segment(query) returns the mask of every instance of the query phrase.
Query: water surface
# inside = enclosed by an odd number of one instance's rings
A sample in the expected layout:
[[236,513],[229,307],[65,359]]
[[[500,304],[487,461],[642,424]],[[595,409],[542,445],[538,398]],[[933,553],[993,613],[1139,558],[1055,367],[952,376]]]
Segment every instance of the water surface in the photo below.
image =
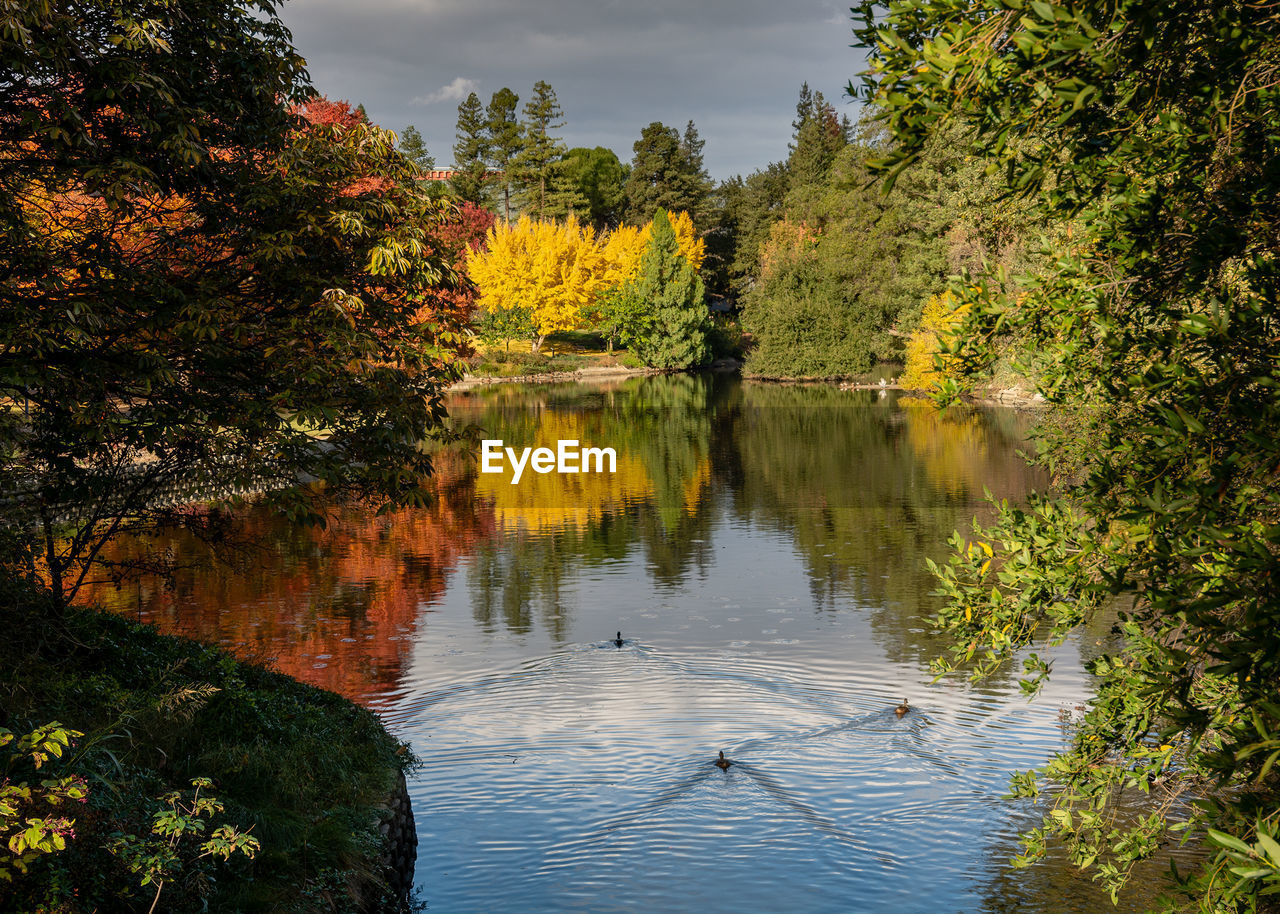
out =
[[[1028,420],[1010,410],[939,411],[895,394],[744,384],[734,379],[678,376],[630,380],[607,386],[493,387],[455,397],[453,415],[518,448],[569,439],[618,451],[616,474],[499,476],[479,473],[473,459],[441,455],[438,499],[430,508],[381,516],[347,507],[327,531],[292,529],[262,514],[248,520],[263,548],[241,569],[220,566],[179,535],[162,545],[188,561],[167,586],[155,580],[96,596],[168,628],[222,643],[374,707],[424,761],[410,783],[420,839],[417,885],[430,911],[1095,911],[1110,903],[1056,859],[1010,878],[1005,864],[1036,810],[1000,798],[1011,772],[1042,763],[1063,741],[1063,722],[1090,694],[1079,664],[1101,634],[1062,646],[1050,688],[1029,705],[1011,680],[932,683],[927,663],[942,650],[926,624],[933,600],[925,559],[945,556],[947,537],[984,509],[983,491],[1015,499],[1044,482],[1019,458]],[[905,695],[916,710],[900,719],[892,710]],[[727,772],[712,764],[721,749],[735,762]]]

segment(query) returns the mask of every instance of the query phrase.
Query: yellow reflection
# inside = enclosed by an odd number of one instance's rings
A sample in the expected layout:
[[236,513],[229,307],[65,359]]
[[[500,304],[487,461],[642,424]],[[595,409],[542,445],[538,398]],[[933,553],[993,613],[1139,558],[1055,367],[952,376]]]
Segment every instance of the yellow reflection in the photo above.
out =
[[907,438],[914,452],[926,468],[928,477],[943,490],[961,493],[981,493],[984,486],[991,486],[988,446],[989,430],[975,411],[962,408],[939,409],[930,399],[903,396],[898,402],[904,409]]
[[559,440],[577,440],[580,447],[614,447],[617,452],[616,472],[538,473],[526,465],[517,485],[511,483],[514,473],[509,460],[502,460],[503,473],[478,473],[476,484],[476,495],[492,504],[494,520],[502,527],[523,527],[534,530],[568,526],[580,529],[609,512],[651,497],[654,491],[651,479],[642,461],[601,438],[598,423],[588,424],[583,413],[546,411],[541,414],[532,440],[506,441],[506,445],[516,449],[545,447],[555,453]]

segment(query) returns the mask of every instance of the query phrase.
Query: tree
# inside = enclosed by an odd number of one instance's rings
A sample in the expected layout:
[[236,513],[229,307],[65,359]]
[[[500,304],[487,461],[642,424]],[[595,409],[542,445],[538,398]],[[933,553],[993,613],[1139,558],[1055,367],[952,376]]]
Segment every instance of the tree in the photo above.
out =
[[454,192],[460,199],[478,205],[483,205],[489,151],[486,124],[478,95],[472,91],[465,100],[459,104],[454,150],[454,166],[457,172],[450,180]]
[[742,320],[756,343],[746,362],[750,372],[771,377],[845,377],[863,374],[877,361],[893,358],[898,350],[892,331],[902,324],[913,325],[926,297],[945,288],[944,261],[917,257],[921,248],[937,240],[926,236],[905,217],[901,204],[872,188],[863,161],[869,149],[851,145],[838,154],[828,181],[817,188],[790,188],[784,218],[772,224],[757,253],[756,282],[742,298]]
[[613,151],[604,147],[589,149],[579,147],[568,150],[564,160],[564,172],[566,178],[584,200],[585,214],[598,231],[604,231],[617,226],[621,221],[624,198],[624,188],[627,172]]
[[565,152],[564,144],[552,133],[563,126],[563,113],[559,106],[555,93],[549,83],[540,80],[533,86],[533,94],[524,107],[522,126],[525,138],[524,145],[513,161],[514,169],[521,188],[522,201],[525,211],[541,219],[548,217],[548,191],[555,179],[555,166]]
[[511,216],[510,200],[512,181],[511,171],[524,145],[523,129],[515,117],[519,98],[510,88],[505,87],[493,94],[486,110],[486,132],[488,144],[488,164],[495,173],[493,180],[501,184],[504,221],[510,222]]
[[473,252],[468,262],[468,272],[478,287],[480,304],[489,312],[510,311],[528,314],[534,336],[532,351],[538,351],[547,334],[577,328],[601,285],[603,274],[600,251],[592,227],[580,225],[572,216],[563,223],[536,221],[523,215],[515,224],[496,224],[488,233],[484,250]]
[[[22,4],[0,13],[0,47],[8,71],[0,90],[0,350],[0,491],[10,494],[0,560],[4,574],[44,579],[61,607],[84,581],[105,540],[130,523],[156,519],[160,497],[200,486],[215,492],[255,491],[313,478],[333,492],[400,502],[420,501],[431,462],[419,443],[439,430],[443,391],[462,341],[455,324],[420,311],[423,293],[454,281],[431,233],[447,212],[421,195],[390,133],[361,121],[309,122],[304,68],[271,4],[192,0],[177,16],[168,2],[82,3],[71,14],[55,4]],[[306,492],[293,487],[271,497],[297,519],[316,516]]]
[[710,182],[702,168],[701,155],[702,144],[691,121],[683,139],[678,131],[659,122],[653,122],[642,130],[641,138],[633,145],[634,157],[626,184],[626,220],[637,224],[648,220],[658,208],[689,212],[696,217],[703,210],[710,188]]
[[[617,341],[630,347],[646,328],[650,314],[650,303],[638,289],[644,257],[654,236],[654,221],[640,229],[622,224],[606,236],[601,249],[603,276],[600,290],[592,308],[595,325],[604,331],[610,352]],[[681,212],[668,220],[676,241],[676,250],[692,267],[696,274],[706,257],[706,244],[697,234],[688,213]]]
[[401,135],[398,150],[404,155],[422,172],[429,172],[435,169],[435,160],[429,153],[423,137],[419,130],[412,124],[407,126]]
[[686,369],[704,364],[709,358],[707,336],[710,326],[703,284],[692,264],[680,254],[675,232],[665,210],[660,209],[654,217],[652,234],[641,261],[639,274],[628,293],[647,306],[644,324],[632,342],[632,348],[647,366],[665,369]]
[[[967,150],[1025,200],[1044,237],[1045,265],[1010,281],[983,271],[953,286],[953,296],[970,308],[946,353],[976,372],[1001,355],[1016,360],[1058,410],[1039,448],[1060,489],[1020,507],[1000,503],[994,521],[953,539],[953,555],[936,571],[946,603],[936,622],[956,643],[939,672],[970,662],[973,677],[987,675],[1033,646],[1058,643],[1123,594],[1116,630],[1124,646],[1089,663],[1099,689],[1066,750],[1043,768],[1014,778],[1015,795],[1053,797],[1052,813],[1025,840],[1024,864],[1041,856],[1054,839],[1115,891],[1135,864],[1178,833],[1201,837],[1213,852],[1198,873],[1180,877],[1177,889],[1202,911],[1265,911],[1280,884],[1280,750],[1275,735],[1280,726],[1280,555],[1278,549],[1280,438],[1280,343],[1274,303],[1280,299],[1280,169],[1280,105],[1273,74],[1280,51],[1280,11],[1268,3],[1020,3],[992,0],[963,5],[907,0],[889,10],[864,2],[858,38],[872,53],[860,94],[875,103],[896,144],[879,163],[891,184],[952,122],[971,128]],[[1135,821],[1116,817],[1116,795],[1141,791],[1159,804]],[[1031,693],[1051,671],[1034,652],[1024,663]]]
[[847,121],[843,122],[836,116],[835,109],[826,101],[821,92],[812,93],[806,81],[801,87],[796,119],[793,123],[793,135],[787,167],[794,182],[802,186],[818,185],[825,181],[838,153],[849,141]]

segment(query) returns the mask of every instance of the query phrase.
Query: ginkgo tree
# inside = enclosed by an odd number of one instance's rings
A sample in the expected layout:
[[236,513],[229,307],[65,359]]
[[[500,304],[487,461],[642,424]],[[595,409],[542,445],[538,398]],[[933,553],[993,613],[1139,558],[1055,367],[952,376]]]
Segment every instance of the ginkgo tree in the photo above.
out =
[[572,215],[564,222],[530,220],[524,216],[515,224],[497,224],[489,231],[483,250],[471,254],[467,271],[480,291],[479,303],[488,313],[488,324],[512,333],[519,329],[531,330],[533,351],[538,352],[547,335],[587,325],[602,329],[611,348],[618,339],[629,345],[639,340],[645,328],[654,326],[655,286],[641,282],[645,255],[653,249],[656,220],[663,223],[663,246],[671,246],[670,256],[687,264],[691,275],[696,275],[705,258],[705,245],[688,213],[669,214],[660,210],[657,218],[641,228],[623,224],[605,236],[597,236],[591,226],[580,224]]
[[468,272],[480,290],[479,304],[491,312],[524,312],[528,314],[534,337],[531,349],[537,353],[548,334],[576,328],[605,280],[604,259],[593,228],[571,216],[563,222],[535,221],[523,216],[515,223],[497,223],[488,233],[484,250],[474,252],[468,260]]

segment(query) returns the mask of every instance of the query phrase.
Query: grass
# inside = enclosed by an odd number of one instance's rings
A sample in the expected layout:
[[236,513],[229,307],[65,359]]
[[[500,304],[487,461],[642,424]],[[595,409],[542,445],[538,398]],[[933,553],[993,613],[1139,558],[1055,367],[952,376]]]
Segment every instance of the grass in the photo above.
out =
[[478,346],[477,357],[469,369],[470,374],[489,377],[514,377],[573,372],[583,368],[611,366],[639,367],[639,362],[627,352],[608,353],[606,340],[599,333],[588,331],[566,331],[548,336],[538,353],[530,352],[528,341],[512,340],[509,350],[502,342]]
[[[0,881],[0,909],[49,912],[146,911],[155,893],[106,848],[113,835],[146,836],[164,793],[188,787],[192,778],[210,777],[226,811],[212,822],[251,830],[262,846],[254,860],[235,858],[229,863],[189,860],[163,890],[159,911],[359,911],[382,891],[377,811],[412,758],[369,712],[336,695],[239,661],[224,652],[105,613],[74,609],[55,622],[44,595],[22,586],[5,585],[0,600],[5,636],[0,642],[0,725],[18,734],[54,720],[85,734],[72,752],[46,766],[36,777],[83,775],[89,786],[88,804],[65,812],[76,817],[75,834],[63,851],[39,858],[10,885]],[[203,701],[182,690],[217,689]]]

